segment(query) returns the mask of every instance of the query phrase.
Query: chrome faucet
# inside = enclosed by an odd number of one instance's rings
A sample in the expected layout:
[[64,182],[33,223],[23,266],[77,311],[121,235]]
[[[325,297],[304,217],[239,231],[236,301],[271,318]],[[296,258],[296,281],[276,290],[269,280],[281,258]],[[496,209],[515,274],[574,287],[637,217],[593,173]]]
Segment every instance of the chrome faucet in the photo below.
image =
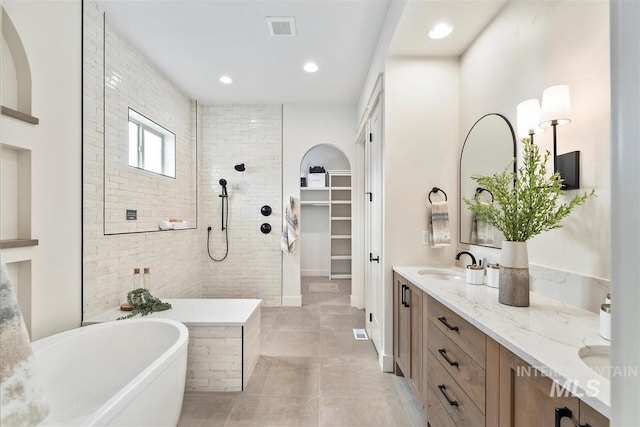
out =
[[467,255],[471,258],[472,264],[472,265],[476,265],[476,261],[477,261],[474,255],[471,253],[467,251],[462,251],[458,253],[455,258],[456,260],[460,260],[460,257],[463,255]]

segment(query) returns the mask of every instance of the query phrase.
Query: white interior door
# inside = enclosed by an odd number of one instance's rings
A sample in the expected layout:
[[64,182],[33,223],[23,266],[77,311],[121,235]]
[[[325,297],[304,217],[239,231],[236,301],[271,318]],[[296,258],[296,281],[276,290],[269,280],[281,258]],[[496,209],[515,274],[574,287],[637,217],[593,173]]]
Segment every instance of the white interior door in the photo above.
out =
[[382,252],[382,137],[383,133],[382,122],[382,106],[380,95],[369,117],[369,137],[365,144],[365,189],[366,193],[365,226],[365,302],[367,331],[378,351],[382,350],[383,304],[383,280],[381,256]]

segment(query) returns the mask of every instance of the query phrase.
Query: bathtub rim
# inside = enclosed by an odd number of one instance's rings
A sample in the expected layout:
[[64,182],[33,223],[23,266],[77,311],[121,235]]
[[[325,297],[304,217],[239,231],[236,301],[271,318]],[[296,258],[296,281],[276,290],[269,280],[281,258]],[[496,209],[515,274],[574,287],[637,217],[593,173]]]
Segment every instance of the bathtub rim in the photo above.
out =
[[[149,374],[158,369],[158,375],[162,372],[184,353],[186,353],[188,345],[188,328],[183,324],[177,321],[169,319],[139,318],[106,322],[72,329],[32,342],[32,348],[37,361],[37,353],[49,347],[57,346],[75,337],[106,328],[113,328],[119,325],[141,323],[161,323],[170,325],[178,329],[178,336],[174,343],[170,346],[149,365],[132,378],[120,389],[105,402],[96,408],[92,413],[80,415],[82,422],[92,426],[105,425],[122,410],[125,406],[145,389],[156,377]],[[50,420],[54,422],[63,422],[67,420]],[[67,421],[80,421],[79,418]],[[45,425],[49,420],[45,418]]]

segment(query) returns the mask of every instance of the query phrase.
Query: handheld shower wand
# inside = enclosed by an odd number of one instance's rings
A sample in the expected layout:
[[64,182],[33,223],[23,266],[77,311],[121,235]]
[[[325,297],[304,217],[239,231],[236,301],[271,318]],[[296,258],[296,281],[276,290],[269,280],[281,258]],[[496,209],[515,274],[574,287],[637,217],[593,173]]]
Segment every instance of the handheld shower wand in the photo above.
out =
[[217,259],[212,256],[210,250],[210,236],[212,229],[210,225],[207,229],[207,251],[209,256],[213,261],[218,262],[223,261],[227,256],[229,251],[228,232],[227,224],[228,220],[228,214],[229,210],[228,201],[227,183],[226,179],[223,178],[219,180],[219,184],[222,188],[221,187],[221,192],[218,197],[221,198],[222,205],[221,208],[221,230],[225,232],[225,247],[226,247],[224,256],[220,259]]
[[219,197],[224,198],[228,197],[227,188],[226,189],[227,181],[223,178],[219,180],[219,184],[221,185],[222,189],[222,191]]

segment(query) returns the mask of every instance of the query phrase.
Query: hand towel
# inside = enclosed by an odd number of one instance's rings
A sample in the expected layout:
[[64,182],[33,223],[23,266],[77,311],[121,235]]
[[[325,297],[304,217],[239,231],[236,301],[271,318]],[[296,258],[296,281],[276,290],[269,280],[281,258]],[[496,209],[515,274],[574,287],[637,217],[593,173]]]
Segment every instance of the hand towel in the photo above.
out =
[[0,407],[0,426],[26,426],[39,425],[48,415],[49,409],[41,387],[37,380],[35,370],[36,362],[32,352],[30,340],[24,320],[19,308],[15,293],[4,264],[0,264]]
[[[494,231],[493,226],[486,221],[486,217],[473,211],[472,220],[471,239],[471,243],[481,245],[494,245]],[[482,201],[481,204],[489,204],[489,202]]]
[[293,254],[296,249],[296,242],[299,238],[298,221],[297,208],[294,197],[290,197],[288,205],[285,210],[281,240],[281,250],[288,254]]
[[431,248],[432,247],[436,248],[449,246],[451,242],[449,225],[448,206],[448,201],[439,201],[432,203],[431,215],[429,217],[429,231]]

